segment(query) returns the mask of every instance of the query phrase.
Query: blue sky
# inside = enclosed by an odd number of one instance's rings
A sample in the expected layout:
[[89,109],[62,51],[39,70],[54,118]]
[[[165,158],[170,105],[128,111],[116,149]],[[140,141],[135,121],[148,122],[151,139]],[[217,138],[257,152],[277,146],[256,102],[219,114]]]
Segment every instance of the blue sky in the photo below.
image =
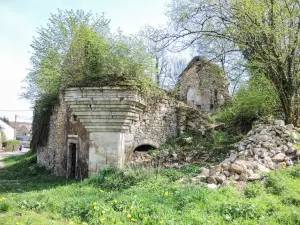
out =
[[111,26],[114,31],[119,27],[127,34],[136,33],[144,25],[149,24],[154,26],[165,23],[166,19],[164,14],[168,0],[50,0],[0,0],[0,112],[0,116],[5,116],[12,120],[15,114],[23,121],[28,121],[32,116],[32,111],[27,111],[5,112],[1,110],[30,110],[30,103],[20,98],[22,83],[29,69],[30,45],[32,39],[36,34],[36,28],[42,26],[46,26],[51,13],[56,13],[58,9],[82,9],[85,11],[90,11],[101,14],[105,13],[106,18],[111,19]]

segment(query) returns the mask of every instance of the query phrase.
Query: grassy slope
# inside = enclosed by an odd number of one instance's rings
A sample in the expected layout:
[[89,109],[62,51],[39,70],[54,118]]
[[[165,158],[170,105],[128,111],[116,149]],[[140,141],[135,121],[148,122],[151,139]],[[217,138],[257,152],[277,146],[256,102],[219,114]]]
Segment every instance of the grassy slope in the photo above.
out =
[[[171,170],[149,171],[133,169],[124,171],[108,170],[83,182],[67,182],[63,179],[53,177],[34,163],[34,156],[28,155],[8,158],[5,162],[8,166],[0,171],[0,220],[0,224],[86,224],[129,224],[239,224],[300,224],[300,167],[271,174],[268,178],[264,187],[257,183],[251,183],[245,191],[238,191],[233,188],[221,188],[217,190],[206,189],[198,185],[188,184],[182,184],[176,181],[179,177],[188,176],[198,171],[197,167],[190,167],[180,171]],[[12,180],[12,182],[6,181],[2,180]]]

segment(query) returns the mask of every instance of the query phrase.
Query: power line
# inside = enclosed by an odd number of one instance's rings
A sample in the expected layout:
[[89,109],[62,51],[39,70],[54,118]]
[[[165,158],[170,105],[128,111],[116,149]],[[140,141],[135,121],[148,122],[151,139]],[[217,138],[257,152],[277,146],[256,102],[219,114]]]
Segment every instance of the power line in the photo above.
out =
[[5,112],[15,112],[28,111],[34,111],[32,110],[0,110],[0,111]]

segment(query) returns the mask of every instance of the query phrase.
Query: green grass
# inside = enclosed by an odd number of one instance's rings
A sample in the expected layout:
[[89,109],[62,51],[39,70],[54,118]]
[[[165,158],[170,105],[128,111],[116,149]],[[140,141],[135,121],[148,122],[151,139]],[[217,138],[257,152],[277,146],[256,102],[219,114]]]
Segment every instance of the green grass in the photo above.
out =
[[[216,190],[208,189],[192,183],[181,184],[178,179],[182,177],[189,177],[200,170],[195,166],[187,167],[180,170],[129,168],[125,170],[107,169],[82,182],[70,181],[55,177],[35,164],[35,156],[29,154],[24,156],[12,157],[4,159],[8,166],[0,170],[0,224],[86,224],[144,224],[148,225],[161,224],[247,224],[300,224],[300,166],[271,174],[267,177],[264,187],[259,183],[250,183],[245,191],[239,191],[231,187],[221,188]],[[2,211],[1,204],[5,204]]]

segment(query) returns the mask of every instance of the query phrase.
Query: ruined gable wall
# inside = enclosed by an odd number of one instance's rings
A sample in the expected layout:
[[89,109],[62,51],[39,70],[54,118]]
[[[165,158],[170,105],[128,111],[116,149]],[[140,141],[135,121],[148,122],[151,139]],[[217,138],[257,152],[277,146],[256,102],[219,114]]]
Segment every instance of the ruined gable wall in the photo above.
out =
[[227,81],[225,73],[219,67],[200,58],[195,58],[190,64],[187,68],[182,74],[180,78],[180,99],[194,108],[200,110],[201,112],[208,113],[214,109],[218,106],[224,103],[225,100],[229,99],[229,95],[228,90]]

